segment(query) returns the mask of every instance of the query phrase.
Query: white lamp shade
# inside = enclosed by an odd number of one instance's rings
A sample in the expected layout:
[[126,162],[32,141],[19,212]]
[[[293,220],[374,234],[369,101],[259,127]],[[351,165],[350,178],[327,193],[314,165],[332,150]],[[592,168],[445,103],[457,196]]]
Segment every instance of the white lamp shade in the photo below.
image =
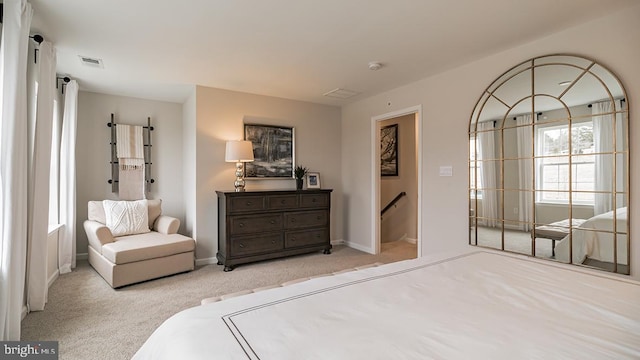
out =
[[247,162],[254,161],[253,148],[251,141],[226,141],[226,147],[225,162]]

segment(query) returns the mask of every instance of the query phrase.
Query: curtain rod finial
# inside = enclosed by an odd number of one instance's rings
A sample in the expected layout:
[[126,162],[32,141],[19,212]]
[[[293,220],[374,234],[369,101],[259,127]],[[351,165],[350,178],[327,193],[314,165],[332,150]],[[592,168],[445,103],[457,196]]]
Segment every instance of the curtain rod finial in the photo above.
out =
[[41,44],[44,40],[43,36],[38,34],[33,34],[35,35],[29,37],[33,39],[33,40],[39,44]]

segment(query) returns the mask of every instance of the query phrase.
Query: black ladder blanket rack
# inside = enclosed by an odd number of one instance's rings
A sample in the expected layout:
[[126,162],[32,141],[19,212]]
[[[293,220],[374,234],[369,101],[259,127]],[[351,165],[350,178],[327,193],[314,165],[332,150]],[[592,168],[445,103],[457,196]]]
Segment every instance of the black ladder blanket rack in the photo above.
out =
[[[111,184],[113,193],[117,193],[119,189],[118,185],[119,181],[119,163],[117,155],[116,137],[116,129],[115,116],[112,112],[110,122],[106,124],[110,128],[111,134],[111,140],[110,144],[111,154],[111,162],[110,160],[112,178],[107,181]],[[150,192],[151,186],[155,181],[151,176],[151,150],[152,146],[151,139],[151,132],[154,128],[151,124],[151,118],[147,117],[147,125],[143,127],[144,156],[145,166],[145,192]]]

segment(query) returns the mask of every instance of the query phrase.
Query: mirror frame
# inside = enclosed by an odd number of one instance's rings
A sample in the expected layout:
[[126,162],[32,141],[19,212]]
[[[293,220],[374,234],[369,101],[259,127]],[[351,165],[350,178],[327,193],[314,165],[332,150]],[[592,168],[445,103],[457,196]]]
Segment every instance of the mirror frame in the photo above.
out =
[[[536,243],[538,227],[551,225],[539,221],[536,212],[538,193],[545,191],[538,188],[536,177],[536,162],[546,156],[536,155],[536,129],[545,124],[567,125],[568,152],[565,156],[568,161],[567,169],[572,169],[573,160],[579,155],[573,153],[572,135],[574,119],[578,123],[599,115],[574,115],[572,108],[602,101],[610,102],[613,111],[605,114],[611,116],[614,130],[612,150],[597,152],[594,156],[612,156],[612,186],[611,191],[585,190],[575,190],[572,186],[572,170],[568,171],[568,181],[566,193],[569,215],[567,228],[569,249],[568,263],[618,273],[629,274],[630,262],[630,222],[626,221],[626,229],[617,229],[617,202],[619,195],[626,206],[626,215],[628,220],[630,187],[629,158],[629,104],[625,89],[618,77],[612,72],[592,59],[570,54],[550,54],[529,59],[518,64],[505,72],[490,84],[478,99],[469,121],[469,176],[468,180],[470,245],[482,247],[536,257]],[[613,203],[613,229],[609,232],[613,240],[613,263],[610,269],[574,262],[572,237],[579,224],[573,224],[574,196],[586,193],[610,195]],[[513,225],[513,220],[505,220],[505,191],[518,191],[520,195],[531,196],[532,202],[527,221],[519,221],[530,234],[531,250],[528,254],[505,249],[505,225]],[[498,174],[495,188],[476,187],[478,176],[478,166],[488,166],[489,159],[479,159],[479,146],[473,140],[482,132],[498,136],[500,151],[492,161]],[[531,147],[530,157],[504,158],[504,131],[531,126]],[[530,161],[533,180],[530,188],[505,188],[505,161]],[[554,80],[558,86],[566,86],[566,90],[558,90],[554,93],[547,92],[551,87],[538,86],[537,79],[542,84],[542,78],[536,78],[537,72],[544,75],[543,69],[550,73],[565,68],[576,72],[570,82],[563,76]],[[478,193],[483,191],[495,191],[497,195],[498,215],[494,218],[480,216],[478,210]],[[569,99],[579,92],[577,85],[590,80],[601,85],[606,96],[597,98],[587,98],[581,103],[568,103]],[[500,248],[478,245],[478,223],[495,225],[501,233]],[[560,116],[550,120],[540,120],[541,108],[536,107],[536,100],[543,99],[561,103],[560,107],[546,110],[560,109],[566,112],[566,117]],[[523,115],[531,116],[529,125],[509,125],[506,118]],[[623,167],[623,187],[621,192],[616,183],[619,162]],[[620,241],[626,241],[626,259],[618,258]],[[493,130],[479,130],[478,125],[485,121],[493,121]],[[617,134],[616,124],[621,120],[622,134]],[[529,84],[518,82],[518,78],[528,78]],[[520,94],[509,90],[514,88],[526,91]],[[522,104],[526,108],[526,113],[512,111],[522,109]],[[617,265],[626,260],[626,269]],[[492,103],[505,110],[496,111]],[[554,240],[551,251],[555,251],[556,242]]]

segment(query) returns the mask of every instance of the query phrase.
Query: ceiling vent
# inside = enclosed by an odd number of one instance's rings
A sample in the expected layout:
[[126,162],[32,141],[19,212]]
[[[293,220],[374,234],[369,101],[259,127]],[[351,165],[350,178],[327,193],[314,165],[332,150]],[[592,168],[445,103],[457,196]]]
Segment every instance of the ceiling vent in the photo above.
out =
[[100,68],[104,68],[102,59],[93,58],[84,56],[79,56],[80,59],[82,64],[88,66]]
[[323,94],[324,96],[341,99],[347,99],[357,95],[361,93],[355,91],[339,88],[337,88],[335,89]]

